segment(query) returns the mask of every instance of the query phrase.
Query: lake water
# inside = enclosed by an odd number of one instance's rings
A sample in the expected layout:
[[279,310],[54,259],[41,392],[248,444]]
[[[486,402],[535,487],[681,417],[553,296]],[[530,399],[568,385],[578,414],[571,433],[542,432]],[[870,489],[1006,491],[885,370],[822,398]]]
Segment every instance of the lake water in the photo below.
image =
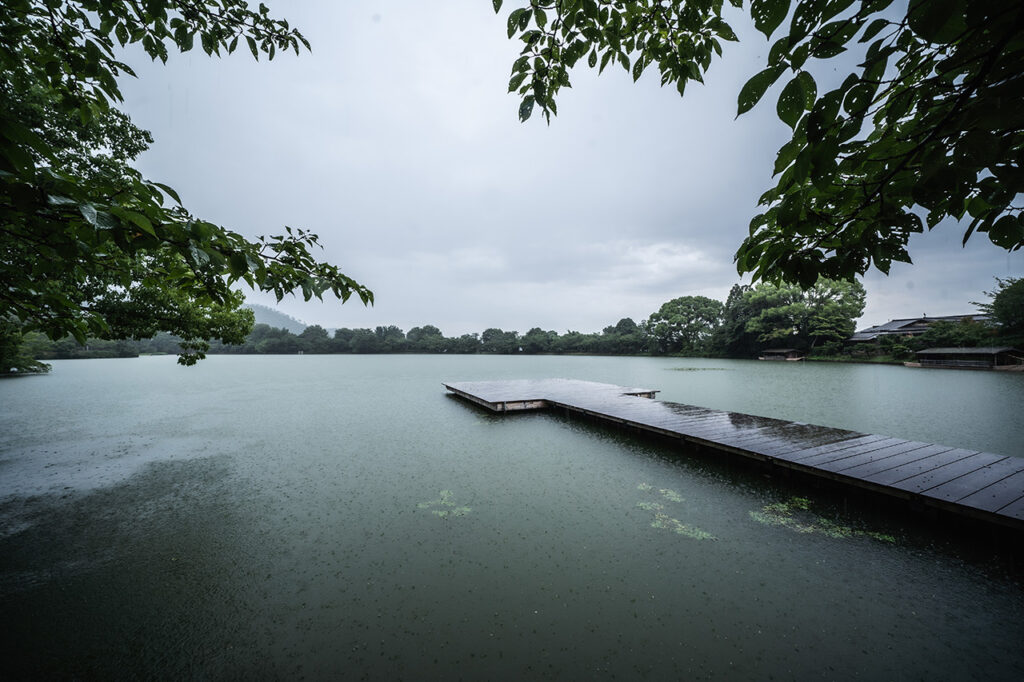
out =
[[603,678],[698,679],[1024,679],[1024,581],[1014,560],[893,509],[882,509],[703,458],[693,458],[656,442],[548,413],[492,416],[445,394],[441,381],[565,377],[660,389],[667,400],[1024,456],[1024,375],[849,365],[636,358],[446,356],[214,356],[193,368],[176,367],[173,357],[55,362],[52,375],[0,381],[0,615],[5,631],[0,677],[122,678],[127,677],[457,679]]

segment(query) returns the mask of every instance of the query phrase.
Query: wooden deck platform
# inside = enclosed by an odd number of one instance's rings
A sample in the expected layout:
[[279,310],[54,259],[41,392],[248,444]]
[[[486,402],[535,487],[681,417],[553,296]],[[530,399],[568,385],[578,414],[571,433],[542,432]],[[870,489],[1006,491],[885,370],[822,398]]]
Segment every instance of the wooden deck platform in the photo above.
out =
[[915,441],[654,400],[654,390],[567,379],[444,383],[445,387],[455,395],[499,413],[554,407],[692,444],[864,488],[959,514],[1024,530],[1024,459]]

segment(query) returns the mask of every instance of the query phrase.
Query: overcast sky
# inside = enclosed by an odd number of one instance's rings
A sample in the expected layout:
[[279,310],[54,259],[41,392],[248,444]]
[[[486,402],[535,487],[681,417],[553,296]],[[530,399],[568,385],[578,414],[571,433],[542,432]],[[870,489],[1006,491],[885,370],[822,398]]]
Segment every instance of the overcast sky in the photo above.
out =
[[[741,37],[712,67],[706,87],[691,83],[684,99],[672,88],[660,88],[653,68],[636,83],[619,67],[600,75],[585,68],[572,73],[573,89],[562,91],[558,115],[548,127],[538,116],[523,125],[517,121],[518,98],[505,92],[510,68],[519,51],[504,33],[507,10],[495,17],[489,0],[300,2],[272,0],[271,12],[297,26],[312,43],[313,52],[254,62],[245,48],[223,59],[208,58],[199,48],[160,66],[133,52],[128,56],[141,78],[122,82],[128,113],[157,140],[138,165],[149,178],[174,186],[193,213],[252,237],[296,226],[318,233],[325,247],[322,256],[374,291],[377,304],[285,301],[275,307],[306,322],[326,327],[437,326],[448,336],[489,328],[597,331],[627,316],[639,322],[675,296],[702,295],[723,300],[738,277],[732,260],[762,192],[770,187],[773,158],[789,129],[774,116],[775,90],[753,111],[734,121],[736,96],[745,80],[764,66],[768,43],[734,11],[726,16]],[[1024,256],[999,249],[980,236],[961,249],[962,228],[950,223],[910,242],[915,265],[895,264],[889,277],[873,272],[863,280],[869,296],[861,327],[899,317],[967,313],[999,277],[1024,276]],[[272,295],[248,294],[250,301],[273,305]]]

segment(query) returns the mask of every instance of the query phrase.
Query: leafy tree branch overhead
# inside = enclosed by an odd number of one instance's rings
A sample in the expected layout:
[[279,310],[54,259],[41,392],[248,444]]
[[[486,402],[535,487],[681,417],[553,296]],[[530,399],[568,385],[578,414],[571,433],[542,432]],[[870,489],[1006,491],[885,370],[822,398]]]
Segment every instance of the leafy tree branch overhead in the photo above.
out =
[[190,214],[172,188],[146,179],[129,165],[153,140],[114,107],[122,98],[117,79],[135,74],[118,56],[120,48],[141,47],[150,58],[166,61],[170,50],[188,51],[198,44],[207,55],[228,55],[241,45],[257,59],[310,47],[303,36],[285,21],[272,18],[263,3],[255,10],[241,0],[6,0],[0,18],[0,274],[0,319],[12,320],[24,330],[38,329],[55,339],[71,334],[81,342],[89,335],[105,338],[145,338],[164,330],[183,338],[180,362],[190,365],[203,356],[209,338],[240,343],[252,327],[252,313],[238,309],[243,297],[231,287],[241,283],[282,296],[299,291],[305,300],[330,294],[346,302],[353,294],[368,305],[374,295],[333,265],[318,261],[311,252],[320,246],[317,235],[288,226],[277,235],[253,240]]
[[[900,11],[888,0],[752,0],[747,7],[756,28],[772,42],[765,68],[750,78],[738,94],[738,116],[754,107],[775,83],[783,84],[775,103],[778,116],[792,131],[792,138],[779,150],[774,169],[777,184],[759,198],[764,211],[751,219],[749,234],[736,253],[737,269],[758,279],[813,285],[820,277],[849,279],[874,267],[887,274],[893,261],[911,262],[907,247],[910,236],[949,218],[962,222],[964,243],[978,231],[999,247],[1012,251],[1024,247],[1024,170],[1024,107],[1024,4],[1017,0],[912,0]],[[508,35],[523,41],[522,55],[513,64],[509,90],[520,95],[519,117],[526,121],[537,108],[549,122],[561,87],[570,87],[569,71],[581,62],[599,70],[620,65],[637,81],[646,70],[656,70],[662,85],[674,85],[682,96],[691,81],[702,82],[712,63],[737,36],[723,16],[724,0],[531,0],[512,9],[507,16]],[[834,60],[853,49],[864,55],[839,87],[820,93],[812,72],[814,62]],[[737,11],[744,9],[743,0],[729,0]],[[492,0],[496,13],[503,0]]]

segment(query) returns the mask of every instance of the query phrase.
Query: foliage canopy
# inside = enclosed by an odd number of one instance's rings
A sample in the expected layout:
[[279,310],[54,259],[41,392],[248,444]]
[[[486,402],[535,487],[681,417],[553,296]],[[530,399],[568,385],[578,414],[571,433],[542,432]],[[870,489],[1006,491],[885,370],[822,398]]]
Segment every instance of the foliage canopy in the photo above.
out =
[[203,356],[209,337],[240,343],[253,325],[251,312],[238,310],[243,296],[231,288],[240,282],[278,296],[300,291],[306,300],[329,293],[345,301],[355,294],[365,303],[372,303],[372,293],[330,264],[316,261],[310,251],[320,245],[317,235],[287,226],[280,235],[251,239],[191,215],[172,188],[146,179],[128,164],[153,140],[112,105],[122,101],[117,79],[135,74],[118,56],[120,48],[139,45],[153,59],[167,60],[170,50],[190,51],[197,42],[208,55],[229,54],[242,44],[257,58],[309,46],[304,37],[284,20],[273,19],[264,5],[253,11],[243,0],[7,0],[0,16],[0,281],[0,317],[56,339],[71,334],[82,343],[88,335],[104,338],[145,338],[164,330],[183,338],[180,362],[190,365]]
[[1024,278],[996,278],[997,286],[993,292],[984,292],[991,298],[990,302],[977,304],[985,312],[993,317],[999,324],[1004,334],[1011,336],[1016,336],[1024,341]]
[[[1024,205],[1017,201],[1024,188],[1024,107],[1024,4],[1017,0],[910,0],[904,13],[890,9],[893,0],[751,0],[747,6],[756,28],[773,42],[764,69],[751,77],[738,94],[738,116],[755,106],[775,82],[785,82],[776,102],[777,116],[792,129],[792,138],[779,150],[774,169],[777,184],[759,198],[764,210],[751,220],[749,234],[735,254],[738,271],[760,279],[812,286],[821,277],[849,279],[874,267],[887,273],[893,261],[911,262],[906,248],[910,236],[949,218],[968,221],[963,240],[980,231],[999,247],[1014,251],[1024,246]],[[653,66],[663,85],[674,85],[682,95],[689,81],[702,82],[715,57],[723,55],[723,44],[738,38],[723,16],[724,0],[529,0],[510,11],[507,21],[509,37],[517,36],[525,46],[512,68],[509,91],[520,94],[519,117],[526,121],[537,107],[550,122],[560,88],[570,86],[569,71],[581,61],[600,70],[617,63],[636,79]],[[853,48],[863,51],[863,59],[838,87],[821,93],[811,72],[813,60],[831,60]],[[744,0],[729,0],[740,9]],[[503,0],[492,0],[496,12]]]
[[664,303],[658,311],[652,314],[648,321],[647,330],[652,338],[653,350],[660,353],[698,353],[706,351],[705,343],[720,323],[724,304],[719,301],[702,296],[683,296]]

